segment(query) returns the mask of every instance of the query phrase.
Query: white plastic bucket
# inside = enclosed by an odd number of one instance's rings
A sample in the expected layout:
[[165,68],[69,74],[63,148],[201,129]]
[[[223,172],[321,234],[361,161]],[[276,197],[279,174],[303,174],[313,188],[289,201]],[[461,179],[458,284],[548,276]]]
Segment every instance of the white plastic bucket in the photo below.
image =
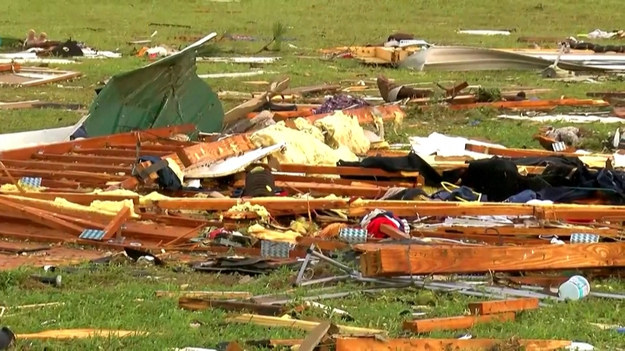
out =
[[590,292],[590,283],[583,276],[575,275],[565,282],[561,284],[558,290],[559,296],[562,298],[570,300],[578,300],[583,298],[587,296]]

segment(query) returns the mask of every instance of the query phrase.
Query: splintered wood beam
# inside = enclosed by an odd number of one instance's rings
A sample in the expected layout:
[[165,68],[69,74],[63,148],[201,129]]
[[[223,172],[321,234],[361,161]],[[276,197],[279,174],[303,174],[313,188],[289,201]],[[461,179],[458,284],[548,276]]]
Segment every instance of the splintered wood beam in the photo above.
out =
[[125,173],[129,174],[131,170],[131,166],[124,167],[120,166],[96,164],[65,163],[59,162],[35,161],[11,160],[2,160],[3,163],[9,167],[24,168],[30,170],[46,170],[69,171],[94,172],[95,173]]
[[[87,193],[56,192],[55,192],[29,192],[24,196],[29,198],[53,201],[57,198],[63,198],[70,202],[83,205],[90,205],[92,202],[97,200],[102,201],[121,201],[129,199],[133,201],[135,204],[139,204],[139,195],[134,196],[120,195],[95,194]],[[0,192],[0,194],[9,195],[20,195],[15,192],[7,193],[9,192]]]
[[32,155],[37,153],[60,154],[64,154],[69,152],[75,148],[103,148],[110,144],[129,143],[127,144],[136,143],[138,137],[143,142],[150,140],[161,140],[180,133],[189,133],[196,130],[195,124],[186,124],[177,126],[152,129],[143,131],[136,131],[91,138],[69,141],[44,145],[40,145],[19,149],[4,151],[0,152],[0,158],[7,159],[28,159]]
[[558,106],[609,106],[608,102],[602,100],[586,99],[576,99],[572,98],[570,99],[535,100],[511,101],[485,102],[483,103],[461,104],[451,105],[448,107],[455,110],[470,109],[486,107],[505,109],[529,109],[552,108]]
[[504,313],[487,315],[471,316],[462,316],[442,318],[422,319],[418,320],[406,321],[403,324],[403,329],[418,333],[423,333],[442,330],[449,330],[468,329],[478,324],[493,322],[497,322],[514,321],[515,317],[515,312],[506,312]]
[[544,150],[532,149],[504,148],[479,145],[471,144],[467,143],[465,147],[466,150],[474,152],[484,153],[484,154],[501,156],[510,157],[522,157],[545,156],[563,156],[578,157],[579,155],[574,153],[566,152],[557,152]]
[[[253,204],[261,205],[271,210],[280,210],[304,213],[309,210],[334,209],[346,208],[348,201],[343,199],[330,200],[326,199],[305,199],[283,198],[271,197],[269,198],[254,198],[244,201]],[[154,201],[154,205],[161,209],[185,209],[222,211],[227,210],[241,202],[240,199],[226,198],[200,199],[190,199],[171,199]]]
[[[65,180],[60,180],[42,179],[41,186],[51,189],[60,190],[74,190],[80,188],[81,186],[80,182]],[[0,178],[0,182],[3,184],[8,184],[12,182],[8,177],[4,176]]]
[[284,313],[284,309],[279,306],[258,304],[249,302],[231,301],[216,300],[201,298],[180,297],[178,301],[180,308],[195,311],[199,311],[213,308],[217,308],[232,312],[234,311],[238,312],[245,311],[256,313],[261,315],[278,316]]
[[356,350],[371,351],[448,351],[455,350],[488,351],[502,349],[507,345],[522,347],[526,351],[551,351],[560,350],[571,345],[571,341],[562,340],[514,339],[510,340],[500,339],[470,339],[466,340],[454,339],[430,339],[426,338],[412,339],[391,339],[381,340],[374,338],[368,338],[336,337],[336,351],[352,351]]
[[536,298],[519,298],[517,299],[500,300],[469,303],[468,306],[470,312],[475,315],[488,315],[507,312],[517,312],[526,310],[539,309],[539,300]]
[[411,236],[416,237],[421,237],[440,238],[456,240],[467,240],[486,243],[493,245],[508,245],[512,244],[517,245],[545,245],[546,240],[528,236],[513,236],[474,234],[452,234],[443,232],[415,230],[411,232]]
[[595,234],[605,237],[621,237],[618,229],[601,227],[591,228],[578,226],[556,227],[517,227],[507,226],[485,227],[469,227],[458,225],[453,225],[446,227],[441,227],[425,230],[415,230],[416,233],[425,233],[435,235],[440,233],[453,234],[460,238],[463,235],[485,235],[497,237],[500,236],[550,236],[554,235],[561,236],[569,236],[574,233],[578,233],[590,230]]
[[612,91],[610,92],[588,92],[587,91],[586,96],[591,97],[598,97],[603,99],[616,98],[621,98],[619,99],[625,98],[625,91]]
[[56,180],[61,179],[69,179],[83,182],[105,183],[111,181],[122,181],[128,178],[127,176],[122,176],[110,174],[94,173],[90,172],[74,171],[37,170],[24,169],[9,168],[9,172],[14,176],[19,177],[39,177],[47,179],[52,179]]
[[[186,142],[173,140],[159,140],[159,144],[149,143],[141,143],[140,149],[151,151],[161,151],[170,153],[175,152],[182,148],[195,145],[197,142],[190,141]],[[119,143],[108,145],[108,147],[112,149],[129,150],[136,150],[136,143]]]
[[131,165],[136,162],[136,158],[134,157],[100,156],[94,157],[94,155],[72,154],[50,154],[45,153],[41,154],[33,154],[32,159],[42,160],[64,162],[75,162],[83,164],[127,165]]
[[225,299],[247,299],[253,296],[250,292],[238,291],[162,291],[160,290],[155,292],[155,296],[160,298],[167,297],[203,298],[214,299],[218,298]]
[[388,172],[384,170],[376,168],[353,167],[341,166],[316,166],[300,164],[290,164],[284,163],[279,166],[279,172],[301,173],[308,174],[326,174],[348,176],[395,178],[416,178],[420,176],[420,172]]
[[107,338],[118,338],[122,337],[148,335],[147,332],[120,330],[89,329],[61,329],[59,330],[50,330],[36,333],[20,334],[16,334],[16,338],[29,340],[32,339],[78,339],[98,337]]
[[0,195],[0,198],[14,203],[18,203],[22,206],[30,207],[53,213],[58,217],[67,216],[67,218],[72,218],[78,220],[92,220],[108,222],[116,214],[109,213],[105,213],[101,211],[90,211],[89,209],[85,208],[64,207],[56,205],[51,201],[49,201],[15,195],[10,196],[8,195]]
[[[374,123],[374,118],[376,114],[379,114],[384,121],[393,121],[396,119],[405,117],[405,113],[399,105],[380,105],[376,106],[367,106],[358,108],[341,110],[341,112],[349,116],[356,117],[360,125]],[[322,113],[304,117],[312,123],[331,114],[332,113]],[[275,116],[274,119],[277,120],[285,120],[279,116]]]
[[104,231],[104,235],[101,240],[104,241],[111,239],[116,234],[120,231],[125,222],[130,219],[131,215],[131,209],[125,205],[119,212],[107,225],[103,230]]
[[[406,180],[399,180],[393,181],[369,179],[354,179],[336,178],[316,176],[274,173],[273,176],[275,181],[293,182],[318,183],[348,185],[357,186],[401,187],[410,188],[415,186],[415,182],[410,182]],[[244,178],[239,182],[235,182],[235,186],[245,186]]]
[[[384,209],[392,212],[396,215],[402,217],[410,217],[439,216],[444,217],[488,215],[517,216],[530,216],[538,214],[533,207],[522,207],[502,205],[498,206],[450,206],[439,202],[439,206],[401,206],[394,206],[384,207]],[[359,205],[348,209],[348,215],[354,217],[361,217],[376,209],[369,205]]]
[[610,267],[625,267],[625,243],[616,242],[613,243],[579,244],[571,245],[534,245],[526,247],[485,246],[477,247],[448,247],[405,245],[390,245],[386,248],[362,245],[357,245],[357,249],[366,251],[360,258],[360,268],[362,273],[367,276],[387,276],[417,274],[457,273],[503,271],[522,271],[572,269]]
[[[136,150],[119,149],[109,148],[74,148],[71,152],[75,154],[90,155],[113,157],[135,158],[137,154]],[[139,148],[139,156],[150,156],[161,157],[167,155],[171,153],[170,151],[166,151],[146,150]]]
[[[290,213],[306,213],[311,210],[334,209],[347,209],[350,217],[361,217],[377,208],[390,211],[399,216],[406,217],[414,217],[427,215],[436,216],[493,215],[497,214],[514,216],[527,215],[535,216],[540,219],[572,219],[597,220],[617,216],[625,216],[625,208],[621,206],[581,205],[556,204],[552,205],[537,205],[490,203],[444,203],[436,201],[397,201],[375,200],[363,200],[350,205],[349,199],[301,199],[268,197],[269,198],[253,198],[245,201],[266,207],[269,212],[280,211],[286,211]],[[172,210],[178,209],[224,211],[241,202],[240,199],[225,198],[215,199],[186,199],[171,199],[155,201],[154,205],[158,208]]]
[[525,215],[534,216],[539,219],[558,220],[564,219],[569,220],[602,220],[606,218],[618,216],[625,216],[625,209],[621,206],[597,205],[574,205],[564,204],[542,205],[488,203],[443,203],[435,201],[428,202],[414,201],[396,201],[396,204],[389,204],[386,200],[379,203],[372,201],[362,201],[355,205],[351,206],[348,211],[348,216],[359,217],[363,216],[377,208],[388,210],[401,217],[436,216],[468,216],[491,215],[521,216]]
[[[275,317],[247,314],[238,315],[226,318],[226,323],[247,323],[261,326],[272,327],[278,327],[293,328],[307,331],[311,331],[321,323],[319,322],[308,321],[293,319],[288,319],[279,317]],[[385,335],[388,333],[384,330],[341,325],[337,325],[340,334],[365,335]]]
[[342,250],[348,248],[350,245],[342,241],[336,240],[329,240],[320,238],[301,236],[296,239],[298,246],[305,247],[309,247],[313,244],[319,249],[323,251],[333,251]]
[[291,194],[306,193],[311,193],[311,195],[329,195],[333,194],[339,196],[355,196],[367,198],[378,198],[385,194],[388,190],[388,188],[382,187],[362,187],[347,185],[315,183],[292,182],[276,181],[275,185],[286,190]]
[[0,205],[4,209],[2,210],[11,213],[16,214],[26,219],[50,228],[62,230],[70,234],[80,235],[84,228],[64,220],[56,217],[53,213],[19,204],[7,199],[0,199]]

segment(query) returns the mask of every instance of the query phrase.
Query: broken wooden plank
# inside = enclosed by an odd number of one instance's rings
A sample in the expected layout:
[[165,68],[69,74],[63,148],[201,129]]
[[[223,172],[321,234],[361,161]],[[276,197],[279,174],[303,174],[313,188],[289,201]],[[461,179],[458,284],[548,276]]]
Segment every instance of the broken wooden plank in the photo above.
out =
[[515,317],[515,312],[507,312],[505,313],[474,316],[463,316],[440,318],[425,319],[406,321],[403,324],[403,329],[412,331],[416,333],[423,333],[441,330],[451,330],[468,329],[478,324],[493,322],[514,321]]
[[305,95],[313,93],[333,93],[339,90],[341,87],[340,85],[324,84],[320,84],[322,85],[306,86],[298,87],[286,89],[282,93],[287,95],[294,94],[305,96]]
[[147,335],[147,332],[120,330],[92,329],[62,329],[60,330],[51,330],[34,333],[20,334],[16,334],[16,338],[21,339],[65,339],[101,337],[104,338],[117,337],[117,338],[130,336]]
[[266,104],[268,100],[275,95],[285,90],[288,86],[290,79],[287,78],[277,82],[273,82],[265,93],[257,97],[251,99],[231,109],[224,114],[223,125],[226,128],[230,126],[239,120],[244,118],[250,112],[252,112]]
[[554,235],[567,237],[574,233],[578,233],[590,230],[595,234],[605,237],[619,237],[620,235],[617,229],[602,227],[589,228],[585,226],[548,227],[518,227],[508,226],[486,227],[468,227],[460,225],[452,225],[450,226],[440,227],[429,229],[421,229],[420,232],[432,233],[433,236],[440,233],[457,234],[459,237],[463,235],[480,235],[503,236],[552,236]]
[[[307,331],[311,331],[318,326],[320,322],[307,321],[301,320],[255,315],[249,314],[243,314],[226,318],[226,322],[231,323],[249,323],[262,326],[273,327],[282,327],[299,329]],[[383,330],[357,327],[341,325],[337,325],[340,333],[344,334],[367,335],[385,335],[387,332]]]
[[[40,192],[29,192],[24,195],[27,198],[53,201],[57,198],[62,198],[70,202],[87,206],[96,201],[115,201],[132,200],[134,204],[139,204],[139,195],[134,196],[130,195],[111,195],[107,194],[85,193],[59,192],[51,192],[44,191]],[[0,191],[0,194],[9,195],[19,195],[17,192],[4,192]]]
[[539,300],[536,298],[519,298],[517,299],[513,299],[489,301],[470,303],[468,305],[470,312],[475,315],[487,315],[508,312],[517,312],[526,310],[537,309],[539,308]]
[[513,236],[505,236],[497,235],[494,233],[489,233],[492,235],[463,234],[449,233],[433,231],[416,230],[411,232],[412,237],[432,237],[435,242],[437,237],[438,238],[457,240],[472,241],[494,245],[544,245],[546,241],[535,237],[521,236],[517,237]]
[[57,162],[32,161],[18,160],[6,160],[6,159],[1,162],[9,167],[18,168],[23,168],[31,170],[46,170],[69,171],[75,171],[99,173],[124,174],[130,174],[131,168],[130,166],[125,167],[121,166],[94,164],[67,163]]
[[[503,271],[520,271],[572,269],[608,267],[625,267],[625,243],[617,242],[613,243],[579,244],[571,245],[534,245],[526,247],[505,247],[493,246],[471,247],[447,247],[407,245],[389,245],[385,247],[369,246],[375,251],[367,251],[361,256],[360,265],[361,272],[367,276],[385,276],[417,274],[456,273]],[[367,245],[357,245],[362,250]]]
[[[115,157],[126,157],[133,158],[135,161],[137,154],[137,149],[127,149],[105,148],[76,148],[71,152],[75,154],[92,155]],[[171,153],[176,151],[151,150],[147,150],[140,147],[138,152],[139,156],[154,156],[159,157],[164,156]]]
[[[410,180],[410,178],[394,180],[360,179],[352,179],[318,176],[302,175],[275,173],[273,175],[275,181],[315,183],[338,184],[342,185],[363,186],[395,187],[401,187],[410,188],[415,186],[415,182]],[[244,179],[240,179],[240,181],[235,182],[233,186],[244,186]]]
[[609,103],[603,100],[585,99],[555,99],[551,100],[534,100],[512,101],[486,102],[482,103],[460,104],[453,104],[448,107],[454,110],[469,109],[482,108],[486,107],[490,108],[507,109],[547,109],[559,106],[591,106],[600,107],[609,106]]
[[197,298],[209,298],[216,299],[214,298],[233,299],[247,299],[253,296],[250,292],[234,291],[162,291],[160,290],[155,292],[156,297],[174,297]]
[[298,351],[315,351],[319,345],[327,336],[327,335],[333,327],[329,321],[322,322],[310,332],[302,342],[299,347]]
[[8,199],[2,198],[0,200],[0,204],[3,208],[3,210],[12,213],[17,214],[25,219],[38,223],[47,227],[64,231],[70,234],[80,234],[84,228],[73,224],[67,221],[57,218],[53,213],[19,204]]
[[32,159],[73,163],[78,162],[82,164],[92,164],[96,162],[99,164],[114,165],[133,165],[136,161],[136,157],[109,156],[95,155],[88,152],[85,155],[81,154],[58,154],[38,153],[32,155]]
[[604,99],[617,98],[622,99],[620,98],[625,98],[625,91],[607,91],[605,92],[588,92],[587,91],[586,96],[590,97],[594,97]]
[[414,339],[393,339],[381,340],[372,338],[336,337],[336,351],[352,351],[356,350],[377,351],[441,351],[462,350],[489,351],[499,349],[498,346],[513,345],[517,345],[527,351],[540,351],[559,350],[571,345],[571,341],[561,340],[548,340],[514,339],[510,340],[498,339],[470,339],[466,340],[452,339],[430,339],[426,338]]
[[252,312],[257,314],[271,316],[278,316],[284,313],[284,309],[280,306],[258,304],[250,302],[231,301],[215,300],[203,298],[180,297],[178,301],[180,308],[188,310],[197,311],[205,310],[211,308],[217,308],[232,312],[233,311],[239,312],[244,311]]
[[522,157],[545,156],[561,156],[578,157],[579,155],[575,153],[567,152],[557,152],[545,150],[531,149],[507,148],[495,147],[466,143],[465,149],[469,151],[493,155],[511,157]]
[[32,155],[40,153],[53,154],[63,154],[71,152],[74,148],[103,148],[110,144],[125,143],[136,143],[137,139],[144,141],[165,139],[181,133],[189,133],[195,131],[195,125],[191,124],[177,126],[151,129],[144,131],[135,131],[127,133],[123,133],[104,136],[43,145],[32,146],[20,149],[9,150],[0,152],[0,158],[5,159],[29,159]]
[[[265,207],[270,213],[284,211],[291,213],[307,213],[311,210],[336,209],[347,209],[350,217],[362,217],[377,208],[390,211],[399,216],[414,217],[427,215],[442,216],[508,215],[513,216],[530,215],[542,219],[570,219],[599,220],[610,217],[625,216],[625,208],[621,206],[595,205],[574,205],[564,204],[542,205],[487,203],[468,203],[428,201],[404,201],[364,200],[351,204],[347,198],[329,199],[302,199],[269,197],[267,198],[252,198],[245,201],[251,204],[257,204]],[[207,210],[220,211],[227,210],[240,203],[241,199],[227,198],[197,199],[190,198],[169,199],[154,201],[153,205],[164,210]]]
[[325,196],[329,195],[344,196],[354,196],[372,199],[378,198],[385,194],[390,189],[387,187],[358,186],[322,183],[295,182],[276,181],[275,186],[287,190],[290,195],[305,193],[309,193],[313,196]]
[[400,178],[418,178],[421,174],[418,172],[407,172],[403,171],[397,172],[390,172],[377,168],[352,167],[342,166],[322,166],[299,164],[290,164],[284,163],[279,165],[279,171],[282,172],[296,173],[313,174],[323,174],[349,176],[368,177]]
[[87,182],[101,183],[102,184],[111,181],[122,181],[128,178],[127,176],[122,176],[114,174],[95,173],[80,171],[67,171],[51,170],[29,169],[8,168],[11,174],[17,177],[38,177],[57,180],[68,179]]
[[101,240],[106,241],[110,239],[115,235],[118,234],[124,224],[131,216],[131,209],[125,205],[119,212],[109,223],[103,230],[104,231],[104,235]]

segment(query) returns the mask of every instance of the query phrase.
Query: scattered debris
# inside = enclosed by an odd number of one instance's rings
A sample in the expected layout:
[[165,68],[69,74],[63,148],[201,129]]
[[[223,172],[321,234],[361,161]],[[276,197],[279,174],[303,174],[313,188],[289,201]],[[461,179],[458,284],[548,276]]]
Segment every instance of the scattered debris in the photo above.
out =
[[80,72],[58,70],[54,69],[33,67],[23,67],[18,64],[7,64],[5,65],[0,65],[0,85],[14,85],[26,87],[36,86],[56,82],[69,80],[82,76]]

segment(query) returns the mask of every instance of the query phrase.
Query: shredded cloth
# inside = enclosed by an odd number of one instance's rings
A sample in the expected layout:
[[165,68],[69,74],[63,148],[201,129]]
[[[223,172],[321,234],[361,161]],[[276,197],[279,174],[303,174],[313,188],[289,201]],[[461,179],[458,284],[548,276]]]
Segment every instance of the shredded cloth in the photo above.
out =
[[621,53],[625,52],[625,45],[605,45],[595,44],[587,42],[577,42],[570,40],[567,43],[571,49],[582,50],[591,50],[596,53],[603,53],[610,52]]
[[329,98],[325,100],[325,101],[321,106],[314,110],[314,114],[329,113],[336,110],[341,110],[349,108],[356,108],[360,107],[369,106],[369,104],[364,100],[360,98],[356,98],[346,95],[340,94]]
[[375,209],[364,217],[360,222],[360,226],[367,229],[369,236],[381,239],[389,237],[381,231],[380,228],[382,224],[390,225],[403,232],[408,236],[410,232],[410,228],[407,220],[394,216],[392,212],[379,209]]

